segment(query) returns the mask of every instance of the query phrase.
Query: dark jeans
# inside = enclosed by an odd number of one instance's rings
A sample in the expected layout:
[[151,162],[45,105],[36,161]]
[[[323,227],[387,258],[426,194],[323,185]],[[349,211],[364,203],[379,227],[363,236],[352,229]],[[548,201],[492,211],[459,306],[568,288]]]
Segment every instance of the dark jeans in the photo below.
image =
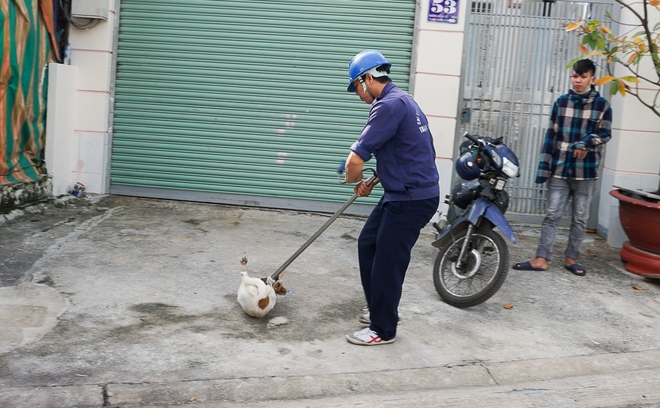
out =
[[368,218],[360,234],[358,241],[358,251],[361,280],[370,314],[371,327],[384,341],[395,337],[398,320],[398,307],[402,292],[402,287],[411,256],[411,251],[419,236],[421,230],[430,220],[438,209],[439,197],[429,199],[413,201],[391,201],[384,203],[382,198]]

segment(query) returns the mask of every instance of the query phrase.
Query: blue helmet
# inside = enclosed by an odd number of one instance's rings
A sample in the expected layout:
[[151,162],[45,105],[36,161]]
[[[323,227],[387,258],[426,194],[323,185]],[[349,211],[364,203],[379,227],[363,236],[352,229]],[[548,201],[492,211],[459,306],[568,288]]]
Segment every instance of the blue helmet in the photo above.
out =
[[391,65],[379,51],[373,50],[365,50],[356,55],[349,63],[349,83],[347,89],[348,92],[355,92],[356,88],[353,86],[353,82],[371,69],[385,65],[389,67]]
[[456,162],[455,166],[457,173],[461,179],[466,180],[473,180],[479,177],[480,173],[480,170],[471,153],[468,152],[461,155]]

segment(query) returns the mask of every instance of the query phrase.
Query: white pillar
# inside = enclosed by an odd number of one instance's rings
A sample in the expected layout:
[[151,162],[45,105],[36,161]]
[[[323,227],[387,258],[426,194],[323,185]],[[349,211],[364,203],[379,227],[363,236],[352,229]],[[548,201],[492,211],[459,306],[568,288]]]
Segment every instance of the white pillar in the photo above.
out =
[[463,58],[463,45],[468,10],[471,4],[466,1],[458,1],[458,20],[456,24],[433,21],[429,21],[430,0],[417,2],[418,11],[417,15],[414,84],[413,95],[428,118],[430,128],[434,138],[434,145],[436,152],[436,163],[440,176],[441,200],[440,210],[446,214],[447,207],[442,198],[451,191],[453,168],[453,155],[457,118],[459,114],[459,104],[461,77],[461,66]]
[[76,90],[75,85],[77,70],[75,66],[54,63],[50,63],[48,69],[48,90],[45,156],[48,172],[52,177],[53,193],[56,197],[66,193],[73,188],[72,172],[75,167],[75,160],[77,148],[74,135],[75,99]]

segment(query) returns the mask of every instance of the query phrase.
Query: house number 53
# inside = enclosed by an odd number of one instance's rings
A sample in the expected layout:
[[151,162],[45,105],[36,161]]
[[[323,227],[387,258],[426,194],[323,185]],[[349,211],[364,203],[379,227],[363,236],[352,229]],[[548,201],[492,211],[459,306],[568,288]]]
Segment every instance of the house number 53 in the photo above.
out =
[[443,12],[445,13],[452,14],[456,13],[457,9],[457,0],[443,0],[441,1],[434,1],[430,10],[434,13],[439,13]]

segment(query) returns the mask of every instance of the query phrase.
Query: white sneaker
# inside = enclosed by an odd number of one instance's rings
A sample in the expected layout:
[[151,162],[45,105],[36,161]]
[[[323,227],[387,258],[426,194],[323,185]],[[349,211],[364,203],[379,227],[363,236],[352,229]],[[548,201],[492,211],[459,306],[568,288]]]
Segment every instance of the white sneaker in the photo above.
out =
[[348,341],[353,344],[370,346],[375,345],[387,344],[392,343],[396,340],[396,337],[388,340],[382,340],[376,332],[367,327],[362,330],[346,336]]
[[[367,312],[360,315],[358,319],[358,321],[362,324],[366,325],[370,325],[371,323],[370,319],[370,315],[367,308]],[[399,316],[398,319],[397,324],[400,324],[401,320],[401,316]]]
[[359,322],[366,325],[370,325],[371,323],[370,319],[370,315],[368,312],[360,315],[358,319]]

